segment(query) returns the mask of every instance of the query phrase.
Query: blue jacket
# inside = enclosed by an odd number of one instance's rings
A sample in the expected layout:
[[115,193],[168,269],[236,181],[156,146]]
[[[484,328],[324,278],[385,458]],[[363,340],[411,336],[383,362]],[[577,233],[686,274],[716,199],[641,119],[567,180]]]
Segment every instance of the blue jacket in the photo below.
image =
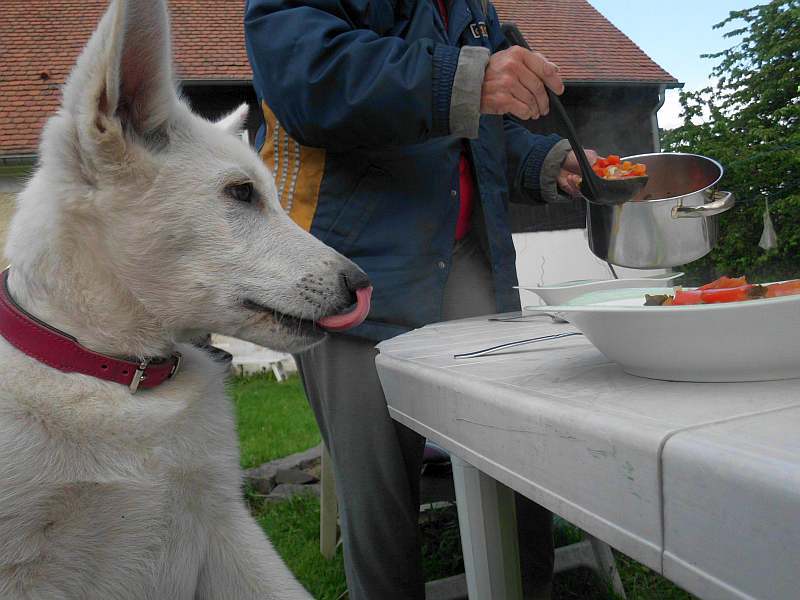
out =
[[498,311],[518,309],[515,255],[508,219],[509,185],[513,185],[532,201],[539,201],[542,163],[560,137],[534,135],[510,117],[479,115],[478,108],[464,105],[479,102],[480,80],[470,83],[477,96],[455,91],[469,77],[470,59],[505,47],[496,10],[490,5],[485,16],[480,0],[452,0],[447,29],[433,0],[246,0],[245,29],[247,48],[265,121],[257,140],[262,158],[273,171],[282,204],[294,220],[324,242],[350,258],[369,275],[375,288],[369,319],[351,333],[376,340],[387,339],[415,327],[440,320],[443,292],[451,261],[458,207],[458,160],[464,147],[471,156],[484,219]]

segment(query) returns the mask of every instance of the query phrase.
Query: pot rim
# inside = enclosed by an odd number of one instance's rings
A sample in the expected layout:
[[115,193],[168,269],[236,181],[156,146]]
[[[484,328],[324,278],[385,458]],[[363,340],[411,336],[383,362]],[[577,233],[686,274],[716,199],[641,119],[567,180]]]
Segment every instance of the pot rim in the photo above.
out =
[[709,162],[713,164],[718,168],[719,174],[717,178],[710,184],[704,187],[689,193],[670,197],[645,200],[631,200],[630,203],[639,204],[655,203],[673,201],[689,196],[696,193],[700,193],[710,188],[715,188],[724,175],[724,169],[718,161],[702,155],[692,153],[670,152],[656,152],[652,153],[646,153],[622,157],[621,160],[627,160],[632,162],[636,159],[653,156],[688,156],[698,158]]

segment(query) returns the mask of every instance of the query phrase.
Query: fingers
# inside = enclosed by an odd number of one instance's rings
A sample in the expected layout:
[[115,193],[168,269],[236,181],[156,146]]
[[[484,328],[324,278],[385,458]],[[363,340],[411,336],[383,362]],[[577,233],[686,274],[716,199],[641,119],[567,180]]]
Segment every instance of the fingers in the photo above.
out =
[[[538,118],[543,114],[541,106],[537,99],[526,85],[522,78],[526,73],[525,69],[520,65],[509,65],[509,72],[502,75],[497,82],[499,89],[496,91],[501,94],[504,92],[510,95],[512,98],[528,107],[527,114],[529,114],[528,118]],[[517,113],[513,111],[508,111],[515,115],[519,117]]]
[[508,69],[512,77],[516,80],[517,88],[521,88],[514,96],[530,105],[532,112],[538,116],[546,115],[549,111],[549,101],[543,81],[536,73],[531,70],[526,62],[526,58],[531,52],[517,45],[506,51],[509,53]]
[[512,97],[509,101],[509,113],[522,120],[534,119],[539,118],[540,114],[538,112],[533,112],[533,108],[528,104],[520,101]]
[[[510,88],[511,94],[520,102],[524,103],[529,109],[532,118],[535,119],[547,113],[548,108],[546,92],[541,84],[538,94],[528,81],[524,69],[520,69],[522,76],[514,80]],[[542,101],[542,92],[544,92],[544,104]]]
[[509,113],[518,118],[525,120],[539,117],[538,108],[534,103],[535,112],[528,101],[521,100],[518,96],[526,96],[519,90],[513,93],[514,85],[504,77],[484,84],[481,103],[481,112],[485,114],[504,114]]
[[547,114],[549,110],[548,92],[545,86],[549,84],[556,93],[563,93],[563,83],[558,72],[558,67],[540,55],[518,46],[491,55],[485,74],[481,94],[481,111],[490,114],[501,114],[510,113],[521,119],[535,119]]
[[564,85],[560,75],[558,66],[547,59],[542,54],[522,49],[524,53],[522,57],[528,69],[537,77],[549,88],[558,95],[562,94],[564,90]]
[[[548,60],[542,55],[517,46],[511,49],[515,53],[514,57],[518,65],[517,74],[521,83],[526,89],[535,102],[536,106],[540,115],[545,115],[549,113],[549,100],[547,87],[560,95],[564,90],[563,82],[560,76],[558,66]],[[530,103],[533,110],[533,102]]]
[[[580,166],[574,151],[569,151],[562,163],[562,169],[575,173],[580,173]],[[598,155],[596,151],[591,149],[585,149],[584,151],[590,165],[594,164],[598,159]]]
[[557,178],[558,187],[567,194],[573,197],[579,197],[581,194],[580,189],[581,177],[578,175],[562,169]]
[[546,115],[549,111],[549,99],[544,85],[541,79],[532,74],[529,70],[523,68],[520,78],[520,84],[525,90],[529,99],[528,102],[532,108],[541,115]]

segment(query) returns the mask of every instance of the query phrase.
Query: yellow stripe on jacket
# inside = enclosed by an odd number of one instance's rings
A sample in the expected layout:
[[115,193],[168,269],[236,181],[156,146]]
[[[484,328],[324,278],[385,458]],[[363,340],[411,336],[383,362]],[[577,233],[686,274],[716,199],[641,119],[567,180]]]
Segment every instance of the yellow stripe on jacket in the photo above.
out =
[[325,149],[303,146],[288,135],[266,103],[262,101],[262,109],[266,126],[264,143],[260,151],[260,156],[274,176],[280,202],[292,220],[306,230],[310,230],[317,206],[321,182],[324,173],[325,161]]

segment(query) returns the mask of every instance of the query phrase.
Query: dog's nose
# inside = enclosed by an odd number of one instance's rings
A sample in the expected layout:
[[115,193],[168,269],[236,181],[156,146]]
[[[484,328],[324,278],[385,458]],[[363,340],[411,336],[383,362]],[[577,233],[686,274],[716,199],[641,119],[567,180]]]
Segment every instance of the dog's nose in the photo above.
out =
[[363,271],[354,265],[354,266],[343,271],[340,275],[346,289],[350,292],[351,296],[355,299],[355,292],[360,289],[368,287],[371,285],[369,278]]

